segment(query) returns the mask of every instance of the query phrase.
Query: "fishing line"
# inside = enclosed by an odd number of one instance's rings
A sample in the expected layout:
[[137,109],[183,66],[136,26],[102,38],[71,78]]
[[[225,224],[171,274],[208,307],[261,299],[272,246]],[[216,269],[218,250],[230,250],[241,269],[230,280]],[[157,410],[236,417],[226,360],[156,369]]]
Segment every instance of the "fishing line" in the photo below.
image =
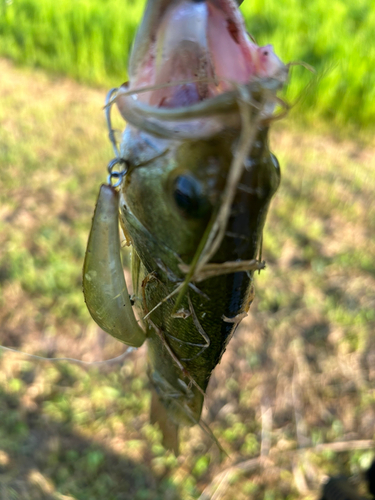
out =
[[19,358],[23,357],[32,360],[36,362],[51,363],[67,362],[81,366],[85,368],[106,366],[110,365],[114,365],[122,363],[131,353],[137,349],[133,347],[129,347],[126,351],[117,357],[108,359],[109,360],[87,362],[73,358],[62,357],[60,358],[48,358],[23,352],[13,348],[2,346],[0,346],[0,350],[6,351],[6,352],[18,355]]
[[114,93],[117,93],[118,89],[116,88],[112,88],[107,94],[105,101],[105,114],[107,125],[107,126],[109,133],[108,132],[109,139],[113,147],[114,152],[116,157],[119,158],[120,156],[120,152],[118,148],[116,139],[115,135],[115,131],[112,127],[111,118],[111,100]]

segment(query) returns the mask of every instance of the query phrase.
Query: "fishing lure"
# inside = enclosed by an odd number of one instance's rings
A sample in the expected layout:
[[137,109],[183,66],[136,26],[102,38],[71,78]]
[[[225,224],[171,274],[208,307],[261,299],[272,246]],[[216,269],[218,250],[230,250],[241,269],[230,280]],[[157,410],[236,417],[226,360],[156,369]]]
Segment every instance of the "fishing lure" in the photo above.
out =
[[[268,133],[277,92],[285,81],[287,69],[275,55],[271,46],[259,47],[248,37],[235,0],[208,0],[201,2],[190,0],[149,0],[130,58],[129,82],[108,95],[106,110],[110,133],[117,158],[110,165],[109,181],[115,180],[118,191],[112,185],[102,186],[95,211],[84,264],[83,285],[86,303],[93,318],[104,330],[128,345],[139,346],[146,340],[148,347],[148,374],[152,389],[151,420],[159,423],[164,435],[164,444],[178,452],[178,425],[204,425],[200,419],[205,392],[212,372],[219,361],[241,320],[246,316],[254,297],[253,274],[264,267],[260,256],[263,229],[270,201],[280,182],[280,171],[277,159],[269,150]],[[141,320],[141,327],[133,312],[122,270],[118,229],[118,212],[123,233],[132,246],[132,265],[133,299]],[[110,106],[115,102],[127,123],[119,149],[115,142],[110,120]],[[122,164],[122,171],[113,171],[116,164]]]

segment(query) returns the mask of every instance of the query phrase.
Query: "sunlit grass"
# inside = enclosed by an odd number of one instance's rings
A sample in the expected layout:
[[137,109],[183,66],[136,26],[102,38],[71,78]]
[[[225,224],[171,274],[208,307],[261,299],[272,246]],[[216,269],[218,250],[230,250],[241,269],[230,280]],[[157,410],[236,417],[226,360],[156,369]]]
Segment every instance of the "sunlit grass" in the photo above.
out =
[[300,95],[302,100],[297,111],[312,118],[323,118],[339,127],[349,123],[365,127],[372,127],[374,122],[374,75],[371,69],[375,61],[375,50],[372,41],[375,30],[375,8],[371,0],[363,0],[356,2],[314,0],[306,3],[301,0],[290,0],[282,2],[255,0],[250,2],[244,2],[243,9],[250,30],[261,44],[273,43],[276,51],[284,61],[303,61],[311,65],[316,71],[315,79],[302,69],[294,70],[290,82],[287,96],[294,99]]
[[143,8],[143,2],[128,0],[73,0],[63,0],[57,3],[49,0],[35,1],[31,0],[11,1],[2,0],[2,13],[0,21],[1,54],[8,56],[20,63],[40,67],[73,77],[79,80],[98,85],[120,84],[125,80],[128,54]]
[[[363,129],[373,129],[375,121],[375,48],[373,42],[375,31],[375,9],[372,0],[361,0],[354,2],[343,0],[315,0],[308,2],[301,0],[246,0],[242,7],[250,33],[254,35],[259,44],[273,43],[276,52],[284,62],[303,61],[317,70],[314,76],[301,66],[293,68],[289,86],[286,95],[288,101],[296,104],[294,114],[296,121],[312,124],[318,119],[331,125],[331,132],[341,133],[344,126],[352,133],[358,134]],[[54,72],[68,75],[82,82],[109,87],[118,85],[127,80],[126,70],[129,52],[136,28],[143,12],[144,0],[60,0],[0,0],[0,54],[10,57],[19,63],[47,69]]]

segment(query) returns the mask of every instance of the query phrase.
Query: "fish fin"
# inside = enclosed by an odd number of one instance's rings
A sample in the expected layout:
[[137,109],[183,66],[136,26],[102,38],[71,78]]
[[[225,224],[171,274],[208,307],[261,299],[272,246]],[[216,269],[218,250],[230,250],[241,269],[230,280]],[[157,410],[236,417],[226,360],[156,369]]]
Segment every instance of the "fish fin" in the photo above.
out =
[[156,391],[153,389],[151,390],[152,396],[151,401],[150,416],[150,420],[152,424],[156,423],[158,424],[163,436],[162,441],[163,446],[167,449],[173,451],[176,456],[180,455],[179,454],[179,447],[178,424],[171,420],[168,414],[167,410],[161,401]]

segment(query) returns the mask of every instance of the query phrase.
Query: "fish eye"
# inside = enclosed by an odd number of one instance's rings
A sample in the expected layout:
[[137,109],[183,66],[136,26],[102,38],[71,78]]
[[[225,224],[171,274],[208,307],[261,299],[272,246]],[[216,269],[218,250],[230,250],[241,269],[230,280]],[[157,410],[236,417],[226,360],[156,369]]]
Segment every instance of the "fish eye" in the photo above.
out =
[[210,203],[204,193],[200,181],[190,174],[186,174],[180,175],[174,180],[173,192],[174,200],[179,208],[185,216],[198,218],[206,215],[210,207]]

